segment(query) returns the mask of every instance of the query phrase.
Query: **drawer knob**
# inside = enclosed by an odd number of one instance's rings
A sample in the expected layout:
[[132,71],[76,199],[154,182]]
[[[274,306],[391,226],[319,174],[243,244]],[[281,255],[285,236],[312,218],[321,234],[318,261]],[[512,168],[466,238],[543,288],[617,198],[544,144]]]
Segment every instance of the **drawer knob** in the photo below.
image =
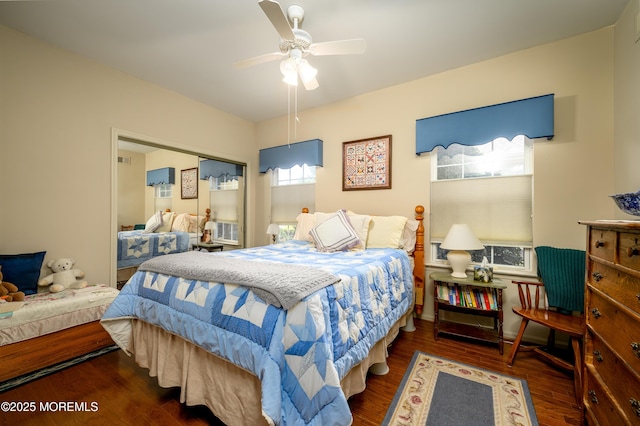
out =
[[636,297],[637,298],[639,303],[640,303],[640,294],[637,294]]
[[633,398],[631,398],[629,402],[630,402],[631,406],[635,411],[636,416],[640,417],[640,402],[637,400]]
[[595,281],[598,282],[603,278],[602,274],[596,271],[592,273],[592,276]]
[[629,247],[627,250],[627,255],[630,257],[632,257],[636,255],[640,254],[640,250],[637,249],[639,248]]
[[632,350],[634,354],[635,355],[640,358],[640,343],[636,342],[632,342],[631,345]]
[[602,362],[603,360],[603,358],[600,352],[601,351],[595,350],[593,353],[593,354],[595,358],[598,362]]
[[603,241],[597,240],[596,239],[594,246],[595,244],[595,248],[597,248],[604,247],[605,243]]
[[592,403],[598,404],[598,400],[596,394],[597,393],[593,390],[589,390],[588,394]]
[[601,315],[601,314],[598,309],[599,308],[593,308],[591,311],[592,314],[595,319],[598,319]]

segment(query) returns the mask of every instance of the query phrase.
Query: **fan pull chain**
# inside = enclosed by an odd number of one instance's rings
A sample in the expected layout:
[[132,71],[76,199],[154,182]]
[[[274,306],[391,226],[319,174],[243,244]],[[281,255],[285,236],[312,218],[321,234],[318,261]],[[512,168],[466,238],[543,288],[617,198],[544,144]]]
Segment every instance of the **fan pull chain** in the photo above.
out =
[[290,147],[291,139],[290,135],[291,127],[291,86],[287,84],[287,91],[288,89],[287,98],[288,103],[287,118],[287,137],[288,147]]

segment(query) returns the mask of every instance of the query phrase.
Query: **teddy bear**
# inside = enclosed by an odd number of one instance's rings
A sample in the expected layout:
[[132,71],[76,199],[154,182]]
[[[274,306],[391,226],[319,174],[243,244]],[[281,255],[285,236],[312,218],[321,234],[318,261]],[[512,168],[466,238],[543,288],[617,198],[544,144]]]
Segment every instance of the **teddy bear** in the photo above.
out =
[[87,281],[79,280],[85,277],[85,273],[81,269],[73,268],[75,260],[71,258],[61,258],[59,259],[51,260],[47,263],[47,267],[51,269],[53,273],[40,279],[38,283],[39,286],[46,286],[50,285],[49,291],[54,293],[62,291],[69,288],[76,289],[83,288],[88,285]]
[[25,293],[19,290],[15,284],[9,282],[3,281],[3,274],[1,270],[1,264],[0,267],[0,299],[1,299],[7,302],[12,302],[23,301],[25,297]]

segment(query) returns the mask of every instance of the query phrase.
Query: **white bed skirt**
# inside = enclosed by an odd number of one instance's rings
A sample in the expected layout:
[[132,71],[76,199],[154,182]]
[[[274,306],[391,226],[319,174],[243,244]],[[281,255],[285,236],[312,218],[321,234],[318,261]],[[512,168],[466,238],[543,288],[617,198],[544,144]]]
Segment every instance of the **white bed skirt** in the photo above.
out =
[[[207,406],[219,419],[229,426],[270,424],[263,415],[261,408],[261,386],[257,377],[251,373],[236,366],[225,360],[214,355],[179,337],[140,320],[133,320],[133,338],[128,349],[134,356],[136,362],[139,366],[149,369],[150,376],[158,378],[158,382],[161,387],[181,387],[180,401],[190,406],[199,405]],[[405,317],[394,325],[386,337],[375,345],[367,358],[348,373],[341,382],[341,386],[347,398],[365,390],[367,373],[372,364],[385,363],[388,355],[387,348],[396,337],[400,328],[407,322]]]

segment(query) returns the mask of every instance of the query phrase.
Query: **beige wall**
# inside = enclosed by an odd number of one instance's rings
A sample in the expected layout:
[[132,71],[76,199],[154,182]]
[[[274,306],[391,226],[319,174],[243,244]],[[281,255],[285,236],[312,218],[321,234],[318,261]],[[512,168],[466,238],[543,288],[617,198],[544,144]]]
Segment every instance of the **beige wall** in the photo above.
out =
[[[633,0],[628,4],[615,27],[615,102],[614,106],[615,126],[614,188],[613,193],[637,192],[640,188],[640,41],[636,41],[636,17],[640,12],[640,0]],[[616,209],[616,218],[625,219],[638,219]]]
[[[156,142],[222,158],[249,163],[249,192],[252,186],[252,164],[256,164],[258,153],[255,143],[255,126],[251,123],[58,48],[43,43],[0,25],[0,156],[2,163],[0,170],[0,191],[3,207],[0,211],[0,253],[19,253],[47,250],[47,258],[74,257],[77,267],[85,271],[90,282],[115,282],[115,246],[113,242],[117,223],[116,188],[112,186],[112,176],[117,173],[115,135],[121,133],[134,138]],[[253,219],[249,208],[249,229]]]
[[[316,208],[321,211],[349,208],[355,211],[377,214],[400,214],[411,217],[415,205],[422,204],[427,209],[426,238],[428,231],[430,159],[428,155],[415,156],[415,120],[440,114],[551,93],[555,93],[555,138],[551,141],[542,140],[535,143],[534,212],[534,244],[579,248],[585,249],[585,229],[576,222],[583,219],[611,218],[614,214],[614,204],[606,197],[613,190],[613,27],[601,30],[497,58],[346,100],[340,103],[300,113],[300,124],[297,129],[298,140],[321,138],[324,142],[324,167],[317,171]],[[342,142],[387,134],[393,137],[392,190],[341,192]],[[259,148],[279,145],[287,136],[286,117],[257,124],[257,135]],[[507,309],[505,313],[505,334],[514,336],[519,320]],[[428,283],[424,317],[433,318],[431,287]],[[505,297],[505,307],[518,303],[516,292],[510,288]],[[266,228],[268,217],[267,213],[257,218],[257,229]],[[259,176],[258,188],[267,187],[266,177]],[[257,205],[266,205],[268,201],[259,199]]]
[[[553,141],[538,141],[535,146],[535,243],[584,248],[584,231],[577,220],[615,217],[617,210],[607,196],[615,190],[635,190],[638,173],[631,160],[637,158],[638,116],[638,45],[623,39],[638,11],[636,2],[626,10],[617,29],[612,27],[486,61],[300,113],[297,141],[318,138],[324,140],[324,167],[318,171],[316,208],[325,211],[346,207],[359,212],[412,215],[415,204],[423,204],[429,213],[429,155],[415,156],[415,119],[548,93],[556,93],[556,136]],[[0,212],[0,253],[48,250],[47,258],[73,256],[92,282],[108,282],[110,275],[110,246],[116,221],[111,182],[116,171],[113,134],[123,133],[131,137],[248,163],[248,245],[268,243],[264,231],[268,223],[268,180],[262,175],[256,177],[258,149],[281,144],[288,139],[286,116],[255,125],[0,26],[0,117],[2,208]],[[392,190],[341,192],[342,142],[388,134],[393,136]],[[516,319],[506,311],[506,335],[515,334]],[[616,143],[614,151],[614,62],[616,66]],[[505,297],[505,307],[518,303],[512,290]],[[427,295],[425,317],[432,316],[431,297]]]
[[120,230],[123,225],[127,226],[134,225],[146,222],[145,205],[145,199],[146,165],[145,154],[130,151],[120,150],[118,153],[119,156],[130,158],[130,164],[118,163],[117,168],[117,198],[118,202],[117,221],[117,229]]

